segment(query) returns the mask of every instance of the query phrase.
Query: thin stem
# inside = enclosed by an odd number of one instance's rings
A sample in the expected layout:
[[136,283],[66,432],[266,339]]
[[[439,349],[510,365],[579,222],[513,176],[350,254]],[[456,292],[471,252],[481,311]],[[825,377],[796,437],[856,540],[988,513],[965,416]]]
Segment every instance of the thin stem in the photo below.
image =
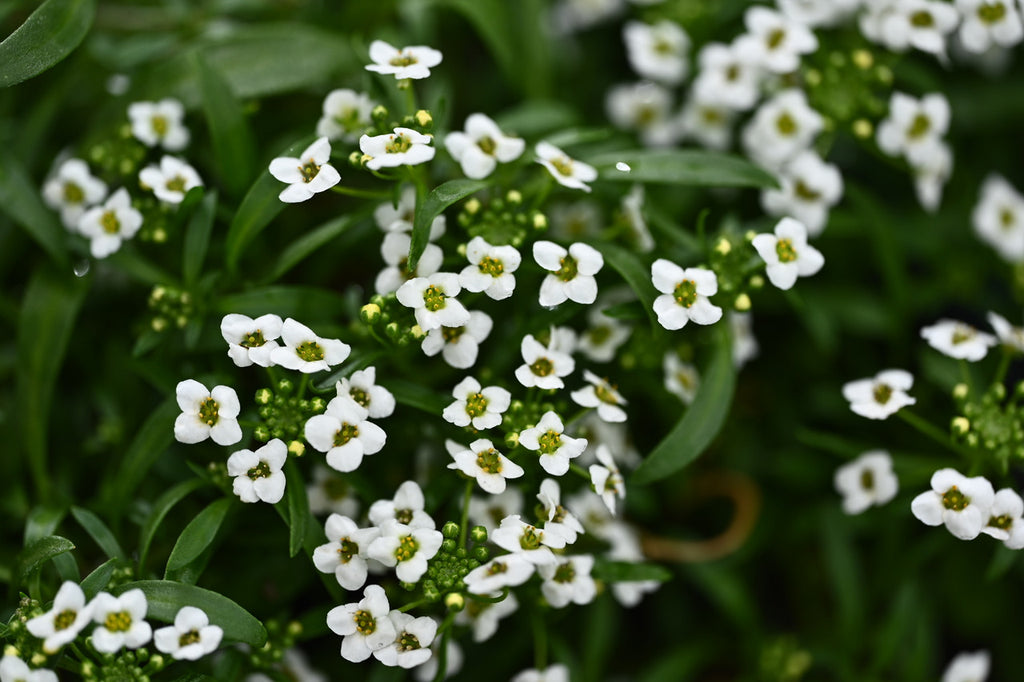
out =
[[310,375],[303,372],[299,388],[297,394],[297,399],[302,399],[304,396],[309,384],[310,380]]
[[336,185],[331,188],[331,191],[343,195],[364,198],[387,200],[391,198],[392,194],[390,191],[382,191],[366,190],[348,187],[344,187],[340,185]]
[[896,414],[923,435],[933,440],[970,459],[970,457],[968,453],[951,441],[949,435],[923,418],[906,409],[901,409]]
[[400,612],[406,612],[414,608],[423,604],[427,603],[427,599],[420,599],[409,603],[397,609]]
[[961,380],[970,390],[971,382],[970,370],[966,361],[961,359],[959,362],[960,368]]
[[540,608],[535,606],[531,611],[531,619],[534,641],[534,662],[535,668],[539,671],[544,670],[547,666],[547,633]]
[[995,384],[1001,384],[1005,379],[1011,359],[1011,353],[1006,346],[1002,346],[1002,353],[993,382]]
[[465,548],[466,544],[468,517],[468,512],[472,493],[475,482],[475,479],[471,478],[467,480],[463,500],[460,523],[459,547]]
[[570,470],[584,478],[589,481],[591,478],[590,473],[580,465],[575,463],[570,463]]
[[405,91],[405,102],[407,110],[407,114],[411,116],[415,115],[417,108],[415,93],[411,79],[404,79],[398,82],[398,88]]

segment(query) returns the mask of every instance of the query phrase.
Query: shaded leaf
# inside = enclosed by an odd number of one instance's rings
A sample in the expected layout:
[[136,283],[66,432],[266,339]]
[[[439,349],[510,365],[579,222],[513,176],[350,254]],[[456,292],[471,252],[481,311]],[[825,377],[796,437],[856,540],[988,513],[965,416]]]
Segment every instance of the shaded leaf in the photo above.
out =
[[424,200],[419,200],[417,203],[411,240],[408,267],[411,271],[415,268],[429,240],[430,228],[433,220],[452,204],[488,186],[488,182],[484,180],[456,179],[444,183],[433,189]]
[[393,394],[397,403],[410,406],[434,415],[441,414],[450,400],[443,395],[427,388],[421,384],[394,379],[388,381],[387,387]]
[[157,459],[165,452],[173,440],[173,423],[180,411],[175,398],[169,397],[152,411],[137,433],[117,466],[116,476],[108,476],[107,480],[111,481],[106,501],[109,506],[119,510],[124,508],[131,500],[135,491]]
[[107,586],[118,564],[118,559],[111,558],[99,566],[81,581],[80,585],[88,601],[94,597]]
[[163,493],[154,504],[140,531],[139,552],[139,561],[140,573],[144,566],[153,537],[165,517],[174,506],[190,493],[206,484],[205,480],[201,478],[196,478],[184,481]]
[[242,293],[225,296],[218,301],[217,308],[220,313],[239,313],[254,317],[267,313],[274,313],[284,317],[288,316],[304,320],[323,320],[339,314],[344,309],[345,301],[341,295],[326,290],[302,286],[275,285],[267,287],[252,289]]
[[73,506],[71,512],[74,517],[109,558],[114,559],[125,559],[126,555],[114,535],[104,522],[94,513],[81,507]]
[[288,510],[289,530],[289,555],[294,558],[303,548],[311,515],[308,496],[304,479],[294,460],[290,458],[285,464],[286,484],[286,502]]
[[63,506],[37,506],[29,512],[25,527],[24,542],[25,547],[46,536],[52,535],[66,515],[67,509]]
[[46,0],[27,18],[25,22],[0,44],[0,86],[8,87],[38,75],[61,61],[79,45],[91,26],[95,12],[95,0]]
[[[743,158],[717,152],[694,150],[626,150],[619,152],[609,152],[585,160],[598,170],[600,179],[609,181],[658,183],[700,186],[725,186],[767,188],[777,187],[777,182],[771,174]],[[626,163],[631,169],[626,172],[618,170],[615,165],[620,162]]]
[[[192,214],[185,233],[183,261],[183,279],[187,287],[193,286],[201,274],[203,262],[207,252],[212,231],[217,203],[217,192],[213,190],[204,196]],[[202,188],[194,188],[189,192],[202,191]]]
[[57,214],[47,208],[40,197],[39,189],[13,154],[6,151],[0,155],[0,210],[26,231],[54,260],[63,265],[67,264],[68,256],[65,240],[66,231],[61,224]]
[[652,282],[649,266],[633,253],[623,248],[607,242],[600,242],[590,244],[601,253],[607,264],[618,272],[638,297],[652,325],[656,325],[656,318],[653,308],[654,299],[658,294]]
[[350,236],[358,231],[350,228],[365,216],[361,213],[344,215],[323,224],[304,234],[286,247],[277,258],[270,273],[264,281],[269,282],[276,281],[304,259],[329,243],[333,244],[335,248],[340,249],[345,246],[345,239],[339,240],[340,235]]
[[47,562],[62,554],[72,551],[76,547],[71,541],[63,537],[55,535],[50,535],[38,539],[26,547],[18,554],[16,562],[16,574],[19,583],[40,569]]
[[166,568],[167,573],[180,570],[199,557],[213,542],[224,520],[232,500],[228,498],[222,498],[212,503],[196,515],[183,530],[169,556]]
[[233,197],[239,195],[251,181],[255,171],[254,144],[253,136],[241,104],[233,94],[230,85],[218,71],[211,67],[205,58],[198,52],[195,57],[204,112],[209,126],[213,149],[221,181]]
[[595,563],[592,573],[593,577],[608,582],[652,581],[665,582],[672,578],[672,574],[668,569],[656,564],[619,561],[599,561]]

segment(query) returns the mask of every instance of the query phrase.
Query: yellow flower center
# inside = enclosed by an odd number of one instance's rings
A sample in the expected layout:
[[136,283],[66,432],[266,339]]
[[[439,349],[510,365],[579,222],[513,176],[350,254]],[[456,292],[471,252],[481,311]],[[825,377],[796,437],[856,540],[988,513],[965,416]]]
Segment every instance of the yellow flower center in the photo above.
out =
[[947,492],[942,495],[942,503],[945,508],[955,511],[961,511],[967,507],[970,503],[970,499],[961,492],[957,486],[952,486]]
[[780,262],[785,263],[794,262],[797,258],[797,254],[790,239],[786,238],[782,238],[777,241],[776,248],[776,252]]
[[569,255],[567,255],[559,260],[560,269],[554,273],[557,278],[564,282],[568,282],[574,279],[578,273],[578,265],[576,259]]
[[552,579],[556,582],[563,583],[572,583],[576,574],[573,564],[571,562],[567,562],[558,566]]
[[499,454],[493,447],[477,453],[476,462],[477,466],[483,471],[488,474],[500,474],[503,469]]
[[120,224],[115,212],[111,210],[112,211],[105,211],[100,218],[100,224],[104,232],[111,234],[117,234],[120,228]]
[[271,476],[271,472],[269,464],[264,461],[260,461],[256,466],[248,470],[247,475],[251,480],[255,481],[261,478],[266,478]]
[[314,160],[310,159],[306,163],[299,167],[300,172],[303,178],[303,182],[308,183],[315,179],[320,171],[321,166],[317,164]]
[[785,40],[786,34],[785,30],[780,28],[776,28],[769,33],[767,37],[766,43],[769,49],[773,50],[778,48],[783,42]]
[[482,393],[475,393],[467,397],[465,410],[468,415],[473,418],[479,417],[485,414],[489,401]]
[[568,177],[573,175],[573,164],[572,160],[565,156],[561,156],[549,161],[552,166],[560,174]]
[[494,277],[499,277],[504,271],[503,261],[490,256],[486,256],[480,260],[478,266],[479,270],[484,274]]
[[486,136],[477,141],[477,145],[486,155],[493,155],[496,149],[496,143],[490,136]]
[[982,22],[989,24],[997,23],[1003,20],[1006,14],[1006,10],[1005,5],[1000,1],[995,3],[984,3],[979,6],[977,11],[977,15]]
[[54,627],[55,631],[62,631],[72,626],[77,618],[77,612],[69,608],[58,613],[54,619]]
[[156,115],[151,118],[151,127],[158,137],[163,138],[167,133],[170,126],[166,117],[160,115]]
[[791,136],[797,132],[798,127],[796,121],[789,112],[784,112],[776,119],[776,126],[779,133],[784,136]]
[[185,647],[189,645],[194,644],[200,641],[200,636],[198,630],[193,629],[179,636],[179,647]]
[[884,406],[891,398],[893,390],[888,384],[880,383],[874,387],[873,396],[875,401]]
[[916,115],[907,131],[907,137],[911,139],[917,139],[922,137],[927,134],[931,127],[930,119],[924,113],[920,113]]
[[339,548],[337,552],[342,563],[349,563],[354,556],[358,555],[359,551],[358,544],[346,537],[341,539],[339,542]]
[[402,134],[391,135],[385,146],[385,151],[390,154],[394,154],[403,153],[407,151],[411,148],[412,144],[410,140]]
[[418,62],[417,58],[413,54],[409,53],[404,54],[400,51],[396,56],[390,59],[389,63],[391,66],[402,67],[409,66]]
[[545,377],[553,373],[554,369],[553,363],[548,359],[543,357],[538,359],[529,366],[531,372],[538,376]]
[[428,311],[435,312],[444,308],[446,304],[446,296],[443,290],[439,286],[433,285],[429,285],[423,293],[423,299],[425,307]]
[[243,347],[248,348],[260,347],[264,345],[266,341],[260,329],[256,329],[256,330],[246,335],[239,344]]
[[931,13],[926,10],[920,10],[913,13],[910,17],[910,22],[912,26],[919,28],[926,28],[934,26],[934,19]]
[[325,356],[323,349],[316,341],[305,341],[298,345],[295,352],[301,359],[307,362],[313,362],[323,360]]
[[219,419],[219,405],[212,397],[208,397],[201,402],[199,406],[198,415],[200,421],[209,426],[215,425]]
[[354,613],[353,618],[357,628],[357,632],[363,636],[367,636],[374,633],[376,629],[376,623],[374,617],[370,612],[363,610],[359,610]]
[[873,471],[866,469],[862,471],[860,479],[861,487],[865,490],[873,490],[875,484]]
[[415,554],[418,549],[418,543],[412,535],[407,535],[400,538],[398,548],[393,552],[398,562],[409,561]]
[[112,612],[108,614],[104,620],[104,626],[108,631],[115,632],[127,632],[131,627],[133,621],[130,613],[126,611]]
[[698,295],[696,289],[696,284],[693,280],[683,279],[674,289],[673,295],[677,303],[682,306],[688,308],[692,306],[697,301]]
[[85,194],[81,187],[75,183],[71,182],[65,182],[63,189],[63,197],[65,202],[69,204],[75,204],[82,203],[85,198]]
[[359,432],[358,427],[344,422],[334,436],[333,443],[335,447],[339,447],[345,445],[354,438],[358,436]]
[[808,186],[801,178],[794,184],[794,193],[796,197],[809,202],[816,201],[821,198],[821,193]]

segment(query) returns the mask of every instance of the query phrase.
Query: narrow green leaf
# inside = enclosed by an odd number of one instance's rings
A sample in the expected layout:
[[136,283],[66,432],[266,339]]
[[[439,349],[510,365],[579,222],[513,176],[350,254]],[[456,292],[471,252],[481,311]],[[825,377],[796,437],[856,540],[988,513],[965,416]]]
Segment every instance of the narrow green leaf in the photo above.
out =
[[390,380],[387,385],[389,389],[395,397],[397,403],[410,406],[431,414],[441,414],[449,401],[445,396],[425,387],[421,384],[399,380]]
[[656,564],[619,561],[597,561],[594,566],[592,573],[593,577],[608,582],[654,581],[665,582],[672,578],[672,573],[667,569]]
[[213,149],[221,181],[232,196],[239,196],[252,180],[255,171],[254,144],[253,136],[241,104],[233,94],[230,85],[218,71],[209,65],[208,61],[197,52],[195,55],[204,112],[209,126]]
[[601,253],[607,264],[617,271],[636,294],[652,325],[656,325],[656,318],[653,308],[653,302],[657,294],[651,279],[650,268],[633,253],[623,248],[608,242],[590,244]]
[[107,587],[119,561],[113,558],[108,560],[95,569],[81,581],[80,585],[84,593],[87,600],[90,600]]
[[26,231],[59,265],[66,266],[69,260],[65,240],[66,231],[61,224],[57,215],[44,205],[40,197],[39,188],[31,179],[17,158],[6,150],[0,157],[0,210]]
[[173,423],[180,411],[174,397],[169,397],[150,413],[150,414],[138,431],[122,458],[117,462],[116,476],[110,475],[106,479],[112,481],[104,498],[108,506],[120,512],[133,500],[135,491],[157,459],[164,454],[173,440]]
[[[183,277],[186,286],[190,287],[194,285],[202,271],[202,265],[207,252],[212,231],[217,203],[217,192],[214,190],[204,196],[194,211],[185,232],[183,263]],[[189,191],[201,191],[201,187]]]
[[702,454],[720,430],[730,410],[735,384],[735,369],[733,365],[731,343],[727,332],[722,332],[706,371],[702,374],[700,387],[694,401],[668,435],[660,442],[635,471],[630,480],[635,484],[647,484],[663,478],[683,468]]
[[624,623],[617,604],[611,594],[605,593],[597,597],[591,604],[586,622],[582,624],[583,630],[583,649],[581,653],[584,680],[597,681],[606,679],[604,673],[608,668],[609,657],[613,654],[620,629]]
[[530,100],[500,114],[494,118],[502,130],[520,136],[540,136],[551,131],[569,128],[576,124],[576,111],[566,103],[554,100]]
[[203,551],[212,544],[231,504],[231,498],[222,498],[212,503],[196,515],[183,530],[169,556],[166,569],[167,572],[180,570],[200,556]]
[[431,191],[424,200],[418,202],[415,213],[408,263],[410,271],[415,268],[429,240],[430,227],[434,219],[448,207],[458,201],[488,186],[489,182],[482,180],[456,179],[444,183]]
[[232,600],[218,593],[195,586],[164,580],[143,580],[120,585],[111,591],[116,596],[135,588],[141,589],[146,596],[148,605],[147,618],[165,622],[173,622],[178,611],[185,606],[195,606],[205,611],[211,623],[223,629],[225,639],[244,643],[257,648],[266,643],[267,633],[261,622]]
[[50,535],[38,539],[26,547],[18,554],[16,562],[16,576],[19,584],[38,570],[47,562],[62,554],[72,551],[76,547],[71,541],[63,537],[55,535]]
[[161,285],[178,285],[177,277],[142,257],[137,251],[127,248],[122,248],[108,258],[108,262],[116,266],[117,270],[134,278],[140,283],[152,286]]
[[0,44],[0,87],[8,87],[34,77],[61,61],[79,45],[91,26],[95,12],[95,0],[46,0],[27,18],[25,22]]
[[311,515],[305,481],[294,460],[290,459],[285,463],[286,485],[286,502],[288,511],[289,531],[289,553],[291,557],[296,556],[303,548]]
[[836,634],[846,641],[863,641],[866,597],[863,578],[855,548],[851,537],[848,521],[833,504],[817,514],[820,525],[820,545],[823,549],[826,571],[831,583],[834,609],[832,621],[836,628]]
[[545,136],[544,140],[557,147],[562,148],[603,141],[609,138],[614,134],[613,130],[607,127],[574,127],[555,132],[549,135]]
[[73,554],[69,553],[62,553],[53,557],[53,563],[62,582],[71,581],[76,583],[80,581],[81,576],[77,562]]
[[[698,186],[724,186],[765,188],[778,187],[774,176],[743,158],[717,152],[693,150],[625,150],[620,152],[605,153],[585,160],[596,168],[602,180],[626,182],[641,182]],[[631,170],[623,171],[615,167],[620,162],[627,164]]]
[[638,320],[645,317],[645,311],[642,303],[635,301],[631,301],[622,303],[615,304],[603,309],[601,312],[605,315],[614,319],[627,320]]
[[365,216],[361,213],[342,215],[325,223],[304,234],[286,247],[277,258],[272,270],[264,281],[269,283],[277,280],[303,260],[329,243],[339,250],[344,248],[346,244],[344,239],[339,240],[338,236],[348,236],[360,232],[351,227]]
[[68,509],[63,506],[56,507],[52,506],[37,506],[29,512],[25,527],[24,540],[24,545],[28,546],[43,537],[52,535],[66,515]]
[[217,310],[222,313],[239,313],[255,317],[270,312],[283,316],[289,316],[299,319],[309,320],[328,319],[341,313],[345,305],[345,299],[337,293],[317,288],[301,286],[276,285],[250,290],[242,293],[225,296],[218,301]]
[[[521,73],[521,61],[518,57],[518,51],[509,30],[510,22],[510,8],[513,13],[520,8],[512,8],[501,0],[443,0],[443,4],[448,6],[462,14],[473,26],[490,49],[497,63],[507,78],[513,82],[525,81],[527,76]],[[529,77],[540,77],[540,74],[529,74]]]
[[110,559],[126,559],[126,555],[111,530],[96,514],[82,507],[73,506],[70,511],[76,520]]

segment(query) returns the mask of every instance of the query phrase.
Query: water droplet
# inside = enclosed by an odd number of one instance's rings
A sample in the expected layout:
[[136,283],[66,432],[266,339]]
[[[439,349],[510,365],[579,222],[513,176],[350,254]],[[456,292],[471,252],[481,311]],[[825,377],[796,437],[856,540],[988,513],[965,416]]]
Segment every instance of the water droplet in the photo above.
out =
[[91,264],[88,259],[82,259],[74,265],[73,270],[75,276],[79,277],[83,277],[87,275],[90,269]]
[[627,172],[627,173],[631,171],[631,167],[627,163],[620,161],[615,164],[616,169],[622,172]]

